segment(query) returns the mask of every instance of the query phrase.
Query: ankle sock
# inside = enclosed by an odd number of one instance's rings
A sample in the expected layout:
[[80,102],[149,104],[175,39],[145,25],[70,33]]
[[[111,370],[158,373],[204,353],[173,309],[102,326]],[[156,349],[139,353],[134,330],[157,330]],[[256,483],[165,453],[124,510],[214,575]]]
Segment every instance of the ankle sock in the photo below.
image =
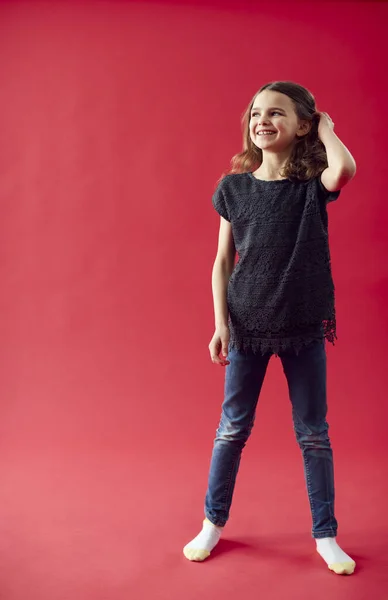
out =
[[201,532],[191,541],[184,547],[183,552],[187,559],[193,561],[202,561],[206,559],[217,544],[221,536],[223,528],[213,525],[207,518],[203,522],[203,526]]
[[329,569],[338,574],[347,574],[349,575],[353,573],[356,565],[355,561],[350,558],[338,545],[335,537],[330,537],[326,538],[316,539],[317,551],[327,564]]

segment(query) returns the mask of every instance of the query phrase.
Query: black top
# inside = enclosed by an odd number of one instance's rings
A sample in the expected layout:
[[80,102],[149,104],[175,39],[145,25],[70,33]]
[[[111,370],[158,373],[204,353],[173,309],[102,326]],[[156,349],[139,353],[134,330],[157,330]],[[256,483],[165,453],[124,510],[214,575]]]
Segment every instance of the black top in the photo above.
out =
[[324,338],[333,343],[336,338],[334,287],[331,270],[328,231],[327,203],[338,198],[340,191],[328,192],[318,176],[306,182],[285,179],[268,181],[256,179],[252,173],[227,175],[220,181],[212,198],[213,206],[222,217],[231,223],[235,246],[239,259],[229,280],[227,298],[229,312],[230,346],[243,351],[278,354],[282,350],[293,349],[297,352],[311,341]]

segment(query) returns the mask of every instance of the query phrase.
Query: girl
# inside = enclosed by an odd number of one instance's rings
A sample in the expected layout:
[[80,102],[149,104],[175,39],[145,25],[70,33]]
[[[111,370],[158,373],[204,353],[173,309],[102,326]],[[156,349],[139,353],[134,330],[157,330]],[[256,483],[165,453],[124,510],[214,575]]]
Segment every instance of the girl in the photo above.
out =
[[[312,517],[312,535],[316,541],[316,549],[331,570],[338,574],[352,574],[356,563],[336,544],[337,524],[334,512],[333,457],[328,433],[326,393],[326,363],[325,340],[334,343],[336,332],[334,293],[328,241],[327,203],[337,199],[341,190],[355,175],[356,165],[353,157],[334,132],[334,124],[326,113],[317,112],[313,95],[300,85],[288,81],[267,83],[255,95],[244,115],[244,151],[232,158],[232,170],[218,183],[212,202],[221,218],[217,256],[213,267],[212,282],[215,318],[215,332],[209,346],[212,363],[226,367],[225,392],[220,423],[214,444],[205,503],[205,518],[201,532],[184,547],[184,555],[191,561],[201,561],[208,557],[218,542],[228,518],[242,450],[252,430],[257,402],[270,358],[274,354],[280,357],[288,385],[296,437],[301,450]],[[239,259],[235,266],[236,251]]]

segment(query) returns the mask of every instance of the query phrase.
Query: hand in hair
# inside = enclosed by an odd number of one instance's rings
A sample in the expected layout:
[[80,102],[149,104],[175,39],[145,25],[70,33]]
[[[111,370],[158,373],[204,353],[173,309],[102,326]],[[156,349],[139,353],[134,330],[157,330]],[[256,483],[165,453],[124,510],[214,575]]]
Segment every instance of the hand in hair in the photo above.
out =
[[334,124],[332,120],[328,114],[324,112],[317,112],[316,115],[318,115],[319,119],[318,130],[318,135],[321,140],[322,138],[322,134],[326,131],[328,130],[333,131],[334,129]]

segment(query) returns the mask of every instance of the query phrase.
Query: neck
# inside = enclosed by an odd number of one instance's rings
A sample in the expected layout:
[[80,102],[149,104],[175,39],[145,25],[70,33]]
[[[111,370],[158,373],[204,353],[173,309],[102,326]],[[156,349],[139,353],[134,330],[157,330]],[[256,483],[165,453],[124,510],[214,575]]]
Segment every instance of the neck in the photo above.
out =
[[280,179],[282,178],[280,174],[282,170],[286,165],[290,155],[290,151],[289,150],[279,153],[270,153],[263,151],[263,159],[260,167],[255,171],[254,175],[263,179]]

